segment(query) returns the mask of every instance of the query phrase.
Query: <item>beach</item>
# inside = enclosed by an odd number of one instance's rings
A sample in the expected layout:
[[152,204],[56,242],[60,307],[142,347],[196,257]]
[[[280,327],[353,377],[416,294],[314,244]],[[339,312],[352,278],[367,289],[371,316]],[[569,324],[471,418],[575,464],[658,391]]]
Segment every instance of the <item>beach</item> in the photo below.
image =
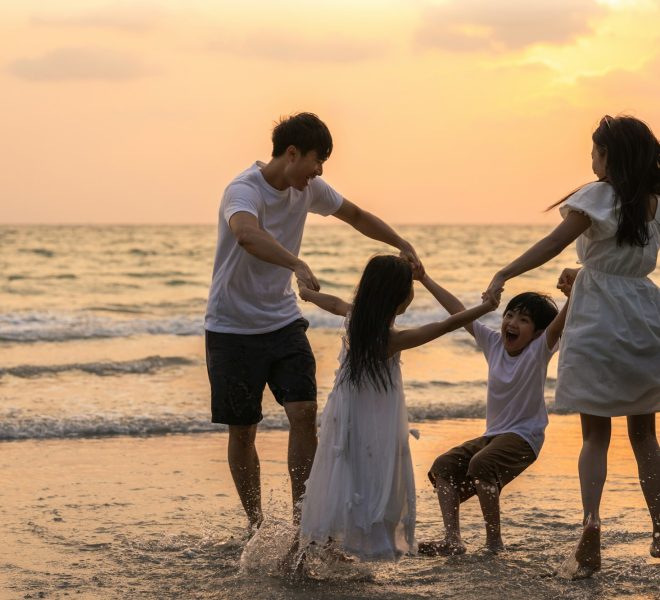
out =
[[[280,575],[240,568],[240,556],[245,544],[245,520],[225,461],[226,433],[76,440],[19,441],[2,445],[1,525],[5,536],[0,552],[1,598],[369,598],[377,596],[384,598],[657,598],[660,584],[660,561],[649,556],[650,522],[635,473],[622,418],[614,422],[608,481],[603,501],[603,570],[589,581],[567,582],[551,576],[578,538],[580,518],[579,490],[575,464],[581,440],[576,416],[554,416],[551,421],[545,447],[537,463],[506,488],[502,496],[503,530],[507,551],[496,558],[482,551],[484,532],[477,501],[473,498],[462,507],[463,534],[469,550],[465,556],[445,558],[405,557],[398,564],[336,565],[293,582]],[[418,493],[418,540],[431,539],[440,535],[440,514],[425,472],[438,452],[482,431],[483,423],[476,419],[415,423],[422,437],[411,441]],[[285,458],[286,431],[264,431],[258,437],[267,527],[290,516],[290,503]]]
[[[603,500],[603,570],[589,581],[565,582],[553,574],[578,539],[582,515],[576,465],[581,441],[578,415],[560,413],[554,405],[557,358],[550,362],[545,396],[551,419],[539,459],[502,494],[503,534],[507,552],[494,558],[483,551],[484,529],[476,498],[460,509],[468,554],[450,558],[405,557],[397,563],[360,565],[310,559],[304,578],[292,582],[277,572],[277,561],[290,530],[290,492],[286,467],[287,422],[284,413],[267,390],[257,443],[261,461],[263,501],[267,519],[259,534],[260,549],[250,548],[241,561],[247,540],[246,521],[227,468],[227,429],[210,423],[209,390],[204,357],[203,318],[215,240],[213,226],[13,227],[0,227],[4,265],[0,279],[0,526],[0,599],[29,598],[385,598],[659,598],[660,561],[648,555],[651,529],[623,419],[614,419],[608,479]],[[437,455],[485,430],[486,361],[467,332],[459,331],[403,355],[402,368],[411,429],[420,431],[420,440],[410,439],[417,486],[417,538],[424,541],[441,536],[440,515],[426,472]],[[424,226],[401,228],[425,260],[426,269],[468,305],[477,303],[494,270],[548,231],[543,227]],[[324,290],[349,299],[367,257],[386,248],[341,226],[308,226],[302,256],[318,274]],[[321,411],[333,382],[341,340],[341,320],[303,303],[301,310],[310,323],[308,334],[317,359],[318,400]],[[554,285],[562,267],[575,265],[574,249],[569,247],[557,260],[508,284],[502,301],[523,290],[546,291],[561,305],[563,298]],[[397,324],[404,327],[447,317],[429,295],[418,289],[414,303]],[[482,321],[497,329],[503,306]]]

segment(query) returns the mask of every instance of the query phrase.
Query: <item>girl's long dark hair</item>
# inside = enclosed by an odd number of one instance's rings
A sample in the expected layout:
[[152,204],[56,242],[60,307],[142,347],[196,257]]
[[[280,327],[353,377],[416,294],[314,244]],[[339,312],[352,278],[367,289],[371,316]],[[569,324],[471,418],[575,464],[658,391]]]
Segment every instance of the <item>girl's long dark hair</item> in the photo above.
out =
[[364,271],[356,291],[347,327],[348,339],[348,350],[344,362],[343,378],[358,389],[368,381],[372,382],[378,390],[385,390],[392,385],[391,375],[387,366],[389,334],[391,324],[396,314],[397,308],[408,298],[412,285],[412,268],[407,260],[391,255],[381,255],[371,258]]
[[[613,186],[618,202],[618,214],[617,245],[625,243],[631,245],[644,246],[649,242],[648,209],[652,195],[660,194],[660,144],[650,128],[643,122],[633,117],[627,116],[611,117],[606,115],[600,122],[592,137],[594,144],[607,155],[605,181]],[[550,207],[555,207],[572,196],[578,189]]]

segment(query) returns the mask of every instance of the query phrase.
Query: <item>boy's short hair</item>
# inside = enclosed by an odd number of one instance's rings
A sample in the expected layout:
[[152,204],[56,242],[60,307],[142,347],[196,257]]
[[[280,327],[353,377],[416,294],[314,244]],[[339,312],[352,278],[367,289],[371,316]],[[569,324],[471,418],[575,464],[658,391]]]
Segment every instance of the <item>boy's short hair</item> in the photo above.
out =
[[333,141],[328,127],[314,113],[304,113],[296,114],[282,119],[275,127],[272,134],[273,149],[272,156],[277,157],[282,155],[289,146],[293,145],[304,155],[310,151],[315,150],[319,159],[324,162],[331,154],[333,147]]
[[546,329],[557,315],[559,311],[556,304],[549,295],[533,292],[524,292],[513,297],[506,306],[504,313],[509,311],[523,313],[529,316],[534,324],[535,331]]

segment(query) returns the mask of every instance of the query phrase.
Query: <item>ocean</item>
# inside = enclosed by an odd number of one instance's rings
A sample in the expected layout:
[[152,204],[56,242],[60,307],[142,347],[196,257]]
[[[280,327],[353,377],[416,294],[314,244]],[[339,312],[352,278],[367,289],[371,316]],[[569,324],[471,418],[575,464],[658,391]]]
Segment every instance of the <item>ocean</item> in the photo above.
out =
[[[118,435],[159,435],[169,433],[192,433],[219,429],[209,422],[209,390],[204,370],[203,321],[216,237],[214,226],[5,226],[0,229],[2,272],[0,276],[0,440]],[[468,305],[477,303],[493,272],[547,232],[547,227],[501,226],[424,226],[401,227],[401,233],[414,244],[429,273]],[[404,357],[404,376],[411,420],[484,417],[485,362],[468,333],[460,330],[416,352],[413,360]],[[370,255],[389,251],[388,246],[363,238],[345,225],[311,225],[306,229],[302,254],[319,279],[323,290],[349,300]],[[530,274],[511,281],[503,297],[503,304],[515,293],[529,289],[551,294],[560,305],[565,300],[554,284],[562,267],[575,265],[574,250],[568,249],[560,258]],[[401,328],[443,319],[448,315],[418,283],[414,303],[397,322]],[[304,302],[300,308],[314,330],[327,338],[328,353],[340,340],[342,320]],[[288,427],[282,411],[273,403],[266,402],[263,427],[280,429]],[[319,401],[322,406],[333,380],[333,373],[319,373]],[[552,412],[556,364],[551,364],[547,389],[548,403]],[[483,317],[486,324],[498,328],[501,310]]]

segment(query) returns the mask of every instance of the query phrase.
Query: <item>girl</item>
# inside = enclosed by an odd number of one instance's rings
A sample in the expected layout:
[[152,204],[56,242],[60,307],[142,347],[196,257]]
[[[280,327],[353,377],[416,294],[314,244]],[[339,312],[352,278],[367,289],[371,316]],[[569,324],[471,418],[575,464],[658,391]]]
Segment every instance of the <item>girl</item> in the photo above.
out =
[[655,270],[660,242],[660,214],[657,197],[660,193],[659,148],[658,140],[646,124],[634,118],[604,116],[593,134],[592,167],[599,181],[588,184],[559,202],[563,222],[552,232],[495,275],[489,289],[499,289],[507,280],[547,262],[576,239],[581,269],[565,269],[560,278],[558,288],[573,284],[573,291],[560,351],[556,397],[557,404],[581,413],[583,444],[578,463],[584,513],[583,532],[574,554],[562,567],[563,574],[574,578],[587,577],[601,567],[599,507],[607,470],[607,453],[613,416],[627,416],[629,438],[637,461],[641,486],[652,518],[653,536],[650,554],[660,558],[660,452],[655,431],[655,413],[660,407],[660,290],[647,276]]
[[347,552],[363,559],[393,559],[415,551],[415,488],[408,438],[408,426],[399,359],[400,351],[422,345],[495,309],[499,301],[499,293],[489,294],[483,304],[451,316],[444,321],[406,330],[398,330],[393,327],[395,316],[403,313],[413,299],[413,271],[407,260],[393,256],[375,256],[367,264],[351,305],[338,298],[304,288],[300,290],[301,298],[335,314],[347,316],[347,333],[344,339],[334,386],[322,415],[319,443],[303,500],[300,538],[303,546],[312,541],[324,544],[331,538]]

